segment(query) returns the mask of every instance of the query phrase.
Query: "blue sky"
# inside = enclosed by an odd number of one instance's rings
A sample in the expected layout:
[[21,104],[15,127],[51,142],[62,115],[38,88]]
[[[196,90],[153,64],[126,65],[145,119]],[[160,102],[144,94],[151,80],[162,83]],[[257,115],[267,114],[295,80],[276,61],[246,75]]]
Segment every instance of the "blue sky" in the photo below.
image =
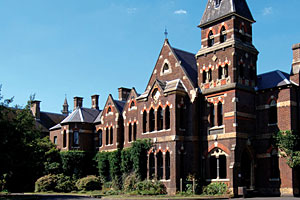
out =
[[[100,94],[100,108],[104,105],[109,92],[117,99],[117,87],[135,87],[139,93],[143,92],[156,62],[164,40],[164,30],[166,25],[169,33],[168,37],[172,46],[178,48],[195,53],[200,49],[200,42],[201,32],[198,26],[208,0],[81,0],[0,0],[0,84],[2,84],[2,95],[6,98],[14,96],[14,104],[25,105],[30,95],[35,93],[37,99],[42,101],[41,106],[42,111],[60,112],[66,94],[71,110],[73,106],[73,96],[84,96],[84,107],[91,107],[90,95]],[[253,35],[254,44],[260,52],[258,64],[258,72],[261,73],[277,69],[289,72],[292,60],[291,44],[300,42],[299,10],[300,0],[247,0],[248,4],[256,21],[253,27]]]

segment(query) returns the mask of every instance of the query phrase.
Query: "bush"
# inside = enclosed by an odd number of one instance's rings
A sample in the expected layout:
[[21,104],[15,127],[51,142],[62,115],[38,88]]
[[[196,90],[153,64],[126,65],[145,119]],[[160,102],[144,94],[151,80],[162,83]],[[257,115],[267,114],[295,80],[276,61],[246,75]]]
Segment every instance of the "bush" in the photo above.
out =
[[222,195],[227,193],[228,192],[228,188],[226,184],[224,183],[211,183],[207,186],[203,187],[203,194],[206,195]]
[[149,180],[143,180],[145,181],[138,182],[136,185],[136,192],[140,195],[160,195],[167,194],[165,185],[162,183],[156,180],[153,181]]
[[35,192],[41,192],[54,191],[56,184],[56,175],[48,174],[50,175],[46,175],[38,179],[35,183]]
[[104,181],[102,182],[106,182],[110,180],[109,171],[109,160],[108,158],[110,154],[110,152],[98,152],[95,158],[96,162],[97,160],[97,165],[98,171],[100,178]]
[[76,190],[75,183],[75,182],[72,178],[68,176],[64,176],[63,174],[58,174],[60,175],[56,175],[56,182],[55,191],[58,192],[70,192]]
[[95,176],[91,175],[92,176],[88,176],[80,179],[76,182],[76,187],[79,189],[77,190],[90,191],[97,190],[101,190],[101,183],[99,178]]
[[133,171],[133,164],[131,158],[131,148],[127,148],[129,149],[123,149],[121,152],[121,171],[123,174],[127,174]]
[[125,177],[123,181],[123,189],[125,192],[129,192],[137,190],[136,189],[136,183],[140,182],[140,179],[136,173],[132,173],[126,176]]

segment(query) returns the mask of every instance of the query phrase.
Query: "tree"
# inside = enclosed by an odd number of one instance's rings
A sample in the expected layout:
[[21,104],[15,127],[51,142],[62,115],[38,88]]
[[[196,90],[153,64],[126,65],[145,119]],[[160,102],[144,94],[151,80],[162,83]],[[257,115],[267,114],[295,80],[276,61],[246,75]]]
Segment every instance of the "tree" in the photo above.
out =
[[275,138],[276,144],[278,148],[281,152],[281,156],[283,156],[286,160],[288,165],[292,168],[299,166],[300,166],[300,159],[299,142],[299,137],[296,135],[291,131],[281,131],[277,133],[274,138]]

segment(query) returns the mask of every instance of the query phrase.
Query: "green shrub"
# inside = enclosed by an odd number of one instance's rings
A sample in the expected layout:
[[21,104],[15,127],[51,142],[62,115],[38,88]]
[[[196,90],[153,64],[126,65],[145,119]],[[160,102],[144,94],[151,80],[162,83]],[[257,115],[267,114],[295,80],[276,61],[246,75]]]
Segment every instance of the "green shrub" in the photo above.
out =
[[99,178],[95,176],[91,175],[92,176],[88,176],[80,179],[76,182],[76,187],[79,189],[77,190],[90,191],[97,190],[101,190],[101,183]]
[[226,184],[224,183],[211,183],[207,186],[203,187],[203,194],[206,195],[222,195],[227,193],[228,192],[228,188]]
[[50,175],[46,175],[38,179],[35,183],[35,192],[41,192],[54,191],[56,184],[56,175],[48,174]]
[[96,155],[95,160],[97,161],[97,165],[98,171],[100,177],[103,182],[103,183],[108,181],[110,180],[109,169],[109,160],[108,158],[110,154],[110,152],[98,152]]
[[121,152],[121,171],[123,174],[127,174],[133,171],[133,164],[131,158],[131,148],[126,148],[128,149],[123,149]]
[[55,191],[58,192],[69,192],[73,191],[77,189],[75,186],[75,182],[72,178],[68,176],[64,176],[63,174],[58,174],[60,175],[56,175],[56,182]]
[[132,173],[124,177],[123,182],[123,189],[125,192],[129,192],[137,190],[136,189],[136,183],[140,182],[140,179],[136,173]]

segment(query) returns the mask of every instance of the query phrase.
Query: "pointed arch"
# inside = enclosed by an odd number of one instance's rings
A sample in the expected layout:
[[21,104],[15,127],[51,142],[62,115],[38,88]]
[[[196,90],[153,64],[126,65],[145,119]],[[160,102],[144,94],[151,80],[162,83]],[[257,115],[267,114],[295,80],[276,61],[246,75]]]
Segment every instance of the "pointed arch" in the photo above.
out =
[[159,131],[163,129],[163,121],[164,115],[163,114],[163,110],[161,106],[160,105],[157,111],[157,130]]
[[165,157],[165,170],[166,174],[165,175],[165,179],[168,180],[170,179],[170,155],[169,151],[167,151]]
[[165,109],[165,129],[170,129],[170,107],[167,105]]
[[146,133],[147,131],[147,112],[148,111],[144,110],[143,115],[143,133]]
[[208,35],[208,47],[212,47],[214,44],[214,35],[212,31],[211,29]]
[[152,151],[149,156],[149,179],[153,179],[155,175],[155,161],[154,154]]
[[63,148],[67,148],[66,147],[67,142],[65,141],[67,141],[66,130],[64,130],[63,133]]
[[153,132],[155,129],[155,117],[154,110],[155,109],[151,108],[149,114],[149,132]]
[[161,151],[160,151],[156,154],[157,166],[157,179],[160,180],[163,178],[163,156]]
[[227,35],[225,26],[222,26],[220,33],[220,43],[224,43],[227,39]]
[[113,139],[114,141],[113,137],[114,139],[113,132],[113,127],[110,127],[110,143],[112,146],[113,143]]

